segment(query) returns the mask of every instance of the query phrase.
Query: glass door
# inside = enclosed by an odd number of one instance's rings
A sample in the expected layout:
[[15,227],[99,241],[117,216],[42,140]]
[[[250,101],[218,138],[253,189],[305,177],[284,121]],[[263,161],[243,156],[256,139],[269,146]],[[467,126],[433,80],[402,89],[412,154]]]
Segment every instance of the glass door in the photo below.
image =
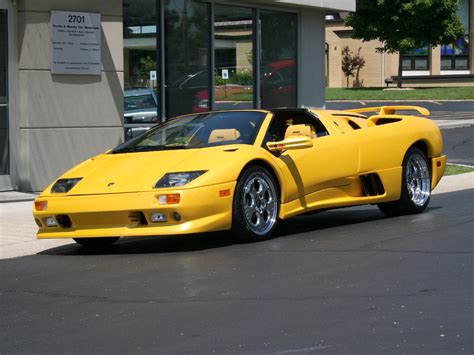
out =
[[9,83],[8,76],[9,73],[8,68],[9,55],[8,50],[8,10],[2,7],[2,2],[0,2],[0,190],[4,190],[8,188],[7,181],[9,186],[10,163],[9,146],[9,108],[8,87]]
[[215,68],[214,72],[215,78],[215,106],[217,110],[228,109],[248,109],[254,107],[254,73],[253,69],[254,57],[254,11],[250,8],[216,4],[214,8],[214,42]]

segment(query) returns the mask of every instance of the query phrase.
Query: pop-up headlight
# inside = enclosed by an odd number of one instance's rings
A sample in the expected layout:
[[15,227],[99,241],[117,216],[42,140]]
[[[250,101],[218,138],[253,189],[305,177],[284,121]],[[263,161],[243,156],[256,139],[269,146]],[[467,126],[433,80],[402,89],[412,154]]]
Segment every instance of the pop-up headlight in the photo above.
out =
[[82,180],[82,178],[74,178],[70,179],[60,179],[56,181],[51,190],[52,193],[66,193],[70,191],[78,182]]
[[172,173],[168,173],[165,175],[156,183],[154,188],[160,188],[179,187],[183,186],[189,183],[208,171],[203,170],[201,171],[182,172]]

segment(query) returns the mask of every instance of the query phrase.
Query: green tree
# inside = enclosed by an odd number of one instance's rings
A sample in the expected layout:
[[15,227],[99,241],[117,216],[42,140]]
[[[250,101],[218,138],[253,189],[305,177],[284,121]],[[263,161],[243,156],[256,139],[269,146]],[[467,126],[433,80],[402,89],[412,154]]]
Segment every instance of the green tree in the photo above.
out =
[[[365,59],[360,55],[361,47],[359,48],[357,53],[355,55],[351,50],[350,52],[349,46],[345,46],[342,51],[342,70],[345,76],[347,81],[347,87],[349,87],[349,77],[353,77],[356,76],[356,79],[354,83],[354,87],[361,87],[362,83],[359,78],[359,74],[361,69],[365,66]],[[353,74],[356,73],[356,75]]]
[[145,57],[141,57],[139,61],[138,73],[139,77],[145,81],[149,80],[150,72],[151,71],[156,71],[157,69],[157,64],[155,58],[154,60],[151,56],[147,56]]
[[465,33],[463,26],[457,15],[457,10],[459,6],[459,0],[357,0],[356,12],[350,14],[346,20],[346,25],[353,27],[354,31],[353,38],[361,39],[365,41],[379,40],[383,43],[379,50],[391,53],[399,53],[398,82],[398,87],[402,87],[402,53],[421,47],[427,44],[434,46],[450,43]]

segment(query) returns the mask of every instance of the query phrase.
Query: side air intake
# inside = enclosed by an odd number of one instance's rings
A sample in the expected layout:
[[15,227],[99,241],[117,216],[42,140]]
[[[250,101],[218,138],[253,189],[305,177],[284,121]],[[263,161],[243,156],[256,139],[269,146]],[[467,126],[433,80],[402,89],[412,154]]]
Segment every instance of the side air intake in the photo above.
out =
[[385,190],[381,180],[379,176],[377,174],[373,173],[372,174],[364,175],[365,176],[360,176],[364,192],[366,196],[377,196],[385,194]]

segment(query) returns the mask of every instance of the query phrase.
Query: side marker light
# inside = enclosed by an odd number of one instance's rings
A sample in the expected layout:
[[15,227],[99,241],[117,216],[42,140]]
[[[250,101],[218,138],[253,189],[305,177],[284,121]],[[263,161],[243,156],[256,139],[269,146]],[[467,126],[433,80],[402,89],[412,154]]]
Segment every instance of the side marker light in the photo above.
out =
[[219,197],[227,197],[231,195],[230,189],[225,189],[227,190],[223,190],[219,191]]
[[46,211],[47,209],[47,205],[48,205],[47,201],[35,201],[34,204],[35,210],[38,211]]

